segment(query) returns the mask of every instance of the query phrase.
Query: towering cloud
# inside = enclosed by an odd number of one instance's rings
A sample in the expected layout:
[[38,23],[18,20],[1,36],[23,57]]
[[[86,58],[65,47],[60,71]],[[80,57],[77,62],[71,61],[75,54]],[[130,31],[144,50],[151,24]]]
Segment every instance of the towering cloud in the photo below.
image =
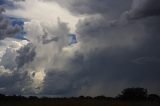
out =
[[[83,16],[80,17],[72,15],[71,12],[68,11],[55,2],[53,1],[55,0],[50,1],[46,0],[27,0],[22,2],[18,2],[13,0],[14,5],[18,8],[13,10],[8,9],[6,12],[7,14],[12,16],[19,17],[31,20],[38,20],[42,22],[40,23],[44,23],[48,25],[49,26],[54,24],[58,24],[56,23],[57,19],[59,19],[64,22],[68,23],[68,27],[69,26],[71,31],[74,32],[75,30],[75,26],[79,19],[83,19]],[[24,8],[21,8],[22,7]]]

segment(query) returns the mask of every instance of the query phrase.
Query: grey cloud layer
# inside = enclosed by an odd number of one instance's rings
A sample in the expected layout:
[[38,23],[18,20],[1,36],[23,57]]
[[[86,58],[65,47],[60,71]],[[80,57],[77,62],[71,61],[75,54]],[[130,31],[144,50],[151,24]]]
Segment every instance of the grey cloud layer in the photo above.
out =
[[133,3],[132,8],[129,12],[129,16],[131,19],[142,18],[151,16],[155,16],[160,15],[160,1],[156,0],[140,0],[142,1],[138,0],[134,0]]

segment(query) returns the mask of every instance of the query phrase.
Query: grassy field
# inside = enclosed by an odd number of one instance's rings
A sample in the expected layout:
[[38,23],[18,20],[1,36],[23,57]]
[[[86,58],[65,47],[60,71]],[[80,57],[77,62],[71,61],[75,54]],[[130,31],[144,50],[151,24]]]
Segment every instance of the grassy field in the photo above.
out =
[[103,100],[87,99],[82,100],[76,99],[68,99],[62,100],[64,99],[60,99],[58,100],[15,100],[17,101],[9,100],[1,101],[0,104],[0,106],[160,106],[160,103],[158,102],[146,102],[148,101],[144,102],[139,102],[133,101],[135,102],[123,101],[119,101],[113,100],[115,101],[111,100],[113,101]]
[[0,94],[0,106],[160,106],[160,96],[155,94],[148,94],[146,89],[142,88],[127,88],[122,91],[121,95],[119,95],[116,97],[110,97],[100,96],[92,97],[88,96],[70,97],[66,97],[58,98],[54,97],[54,98],[50,97],[46,97],[28,96],[30,97],[23,96],[19,96],[15,95],[11,96],[7,96],[2,94]]

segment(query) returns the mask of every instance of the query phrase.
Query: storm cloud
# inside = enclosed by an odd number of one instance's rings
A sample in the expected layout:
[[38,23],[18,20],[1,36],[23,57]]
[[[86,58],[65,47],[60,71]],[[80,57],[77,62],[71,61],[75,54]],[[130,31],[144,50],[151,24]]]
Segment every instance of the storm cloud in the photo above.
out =
[[5,9],[2,7],[0,7],[0,40],[2,40],[6,38],[7,37],[15,37],[15,36],[20,30],[21,29],[20,26],[16,25],[17,26],[12,26],[9,20],[10,19],[7,19],[3,13],[4,11],[5,13]]
[[160,14],[159,10],[160,12],[160,1],[154,0],[140,0],[142,1],[137,0],[133,0],[133,2],[131,10],[129,12],[129,17],[132,19],[142,18],[146,17],[155,16],[159,16]]
[[17,67],[19,68],[25,65],[26,64],[27,64],[31,61],[33,61],[36,54],[35,52],[35,48],[31,45],[33,44],[28,44],[28,45],[24,47],[17,51],[19,55],[16,57],[16,61],[18,66]]
[[[20,2],[11,1],[18,7],[12,10],[7,9],[6,15],[29,19],[31,21],[24,23],[24,29],[27,34],[27,43],[16,41],[23,45],[19,46],[16,50],[6,49],[1,59],[0,74],[0,79],[9,83],[8,85],[1,83],[0,88],[0,92],[14,94],[12,93],[32,95],[30,94],[57,96],[75,96],[84,95],[95,96],[99,95],[114,96],[118,94],[123,89],[127,87],[143,87],[149,89],[150,92],[159,94],[160,68],[159,66],[160,62],[160,48],[159,44],[160,36],[160,19],[159,13],[160,2],[156,0],[103,0],[99,1],[95,0],[34,0],[31,5],[31,0]],[[61,14],[51,16],[52,5],[60,9],[60,13],[63,13],[70,17],[74,22],[70,20],[67,21]],[[76,44],[72,45],[68,45],[69,38],[68,35],[74,32],[78,40]],[[53,23],[51,24],[49,16],[54,17]],[[48,7],[43,10],[38,6],[42,6]],[[5,39],[1,37],[2,41],[1,46],[5,40]],[[13,90],[8,91],[8,90],[11,85]],[[11,78],[15,78],[15,80],[10,81]],[[10,57],[10,62],[6,61]],[[26,9],[30,9],[29,13]],[[39,13],[40,9],[43,12]],[[17,85],[22,83],[22,86]],[[35,6],[38,3],[36,7]]]

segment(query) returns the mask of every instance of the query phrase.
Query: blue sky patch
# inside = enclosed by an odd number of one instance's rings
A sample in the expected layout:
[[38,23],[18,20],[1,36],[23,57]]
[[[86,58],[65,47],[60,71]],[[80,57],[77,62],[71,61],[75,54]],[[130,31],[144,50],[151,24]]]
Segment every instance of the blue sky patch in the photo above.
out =
[[77,43],[77,39],[75,34],[69,34],[69,45],[76,44]]

